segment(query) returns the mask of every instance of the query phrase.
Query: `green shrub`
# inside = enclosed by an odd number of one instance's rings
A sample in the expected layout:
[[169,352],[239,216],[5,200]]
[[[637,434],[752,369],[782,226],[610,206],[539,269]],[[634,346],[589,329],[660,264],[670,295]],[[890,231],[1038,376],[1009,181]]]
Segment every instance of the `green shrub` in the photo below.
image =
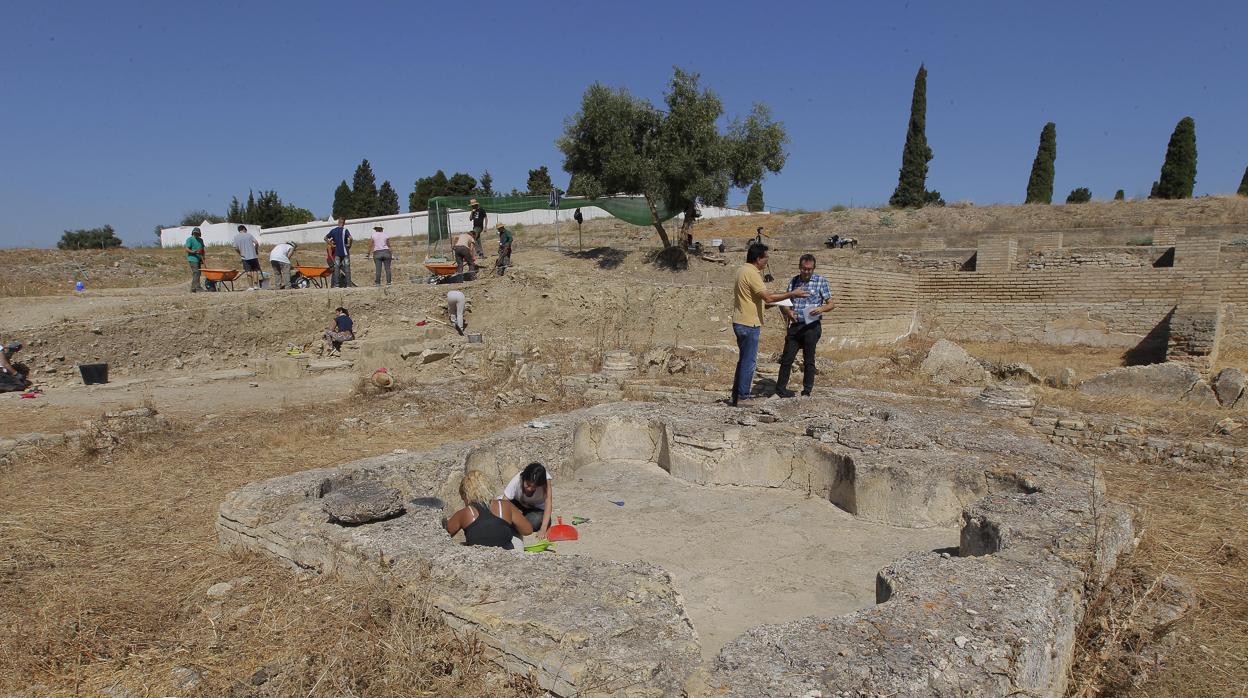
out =
[[1090,202],[1092,197],[1089,189],[1085,187],[1081,187],[1072,190],[1066,199],[1066,204],[1078,204]]
[[831,207],[831,212],[842,212],[848,210],[847,206],[840,204],[835,205]]
[[1153,243],[1153,239],[1150,237],[1146,237],[1142,238],[1129,239],[1126,243],[1126,245],[1131,246],[1151,246]]

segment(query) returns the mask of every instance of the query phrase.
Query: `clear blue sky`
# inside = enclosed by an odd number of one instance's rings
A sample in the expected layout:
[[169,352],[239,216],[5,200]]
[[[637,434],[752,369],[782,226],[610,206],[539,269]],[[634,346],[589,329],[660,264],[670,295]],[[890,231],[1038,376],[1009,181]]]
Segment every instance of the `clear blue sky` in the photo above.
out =
[[769,105],[791,134],[789,165],[763,184],[768,206],[814,209],[885,202],[896,183],[914,73],[922,61],[929,69],[927,135],[935,153],[927,183],[951,201],[1020,202],[1043,123],[1056,121],[1058,136],[1056,199],[1079,185],[1106,199],[1118,188],[1143,197],[1158,174],[1169,135],[1181,116],[1195,117],[1199,152],[1197,194],[1235,191],[1248,160],[1245,130],[1248,2],[988,2],[815,2],[449,3],[441,10],[410,2],[120,2],[7,2],[0,11],[0,131],[3,135],[0,173],[0,246],[53,245],[63,230],[112,224],[129,244],[153,241],[152,228],[200,207],[223,214],[231,196],[267,188],[323,217],[328,215],[334,187],[368,157],[378,178],[392,181],[404,206],[415,179],[437,170],[493,173],[496,188],[524,187],[528,168],[549,165],[557,184],[567,184],[554,141],[594,80],[658,101],[674,64],[698,73],[722,97],[729,115],[746,113],[755,100]]

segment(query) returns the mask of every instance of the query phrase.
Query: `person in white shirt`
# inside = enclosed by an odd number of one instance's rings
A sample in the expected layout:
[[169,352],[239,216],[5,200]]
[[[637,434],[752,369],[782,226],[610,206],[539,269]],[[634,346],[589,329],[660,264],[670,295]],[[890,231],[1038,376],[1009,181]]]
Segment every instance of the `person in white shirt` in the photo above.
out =
[[290,278],[289,274],[292,263],[291,259],[297,245],[291,241],[277,244],[270,253],[270,262],[274,273],[275,289],[285,289],[290,286],[289,282]]
[[553,479],[541,462],[534,462],[527,465],[524,470],[512,478],[504,489],[503,497],[508,500],[520,510],[541,539],[546,539],[551,520],[551,514],[553,507]]

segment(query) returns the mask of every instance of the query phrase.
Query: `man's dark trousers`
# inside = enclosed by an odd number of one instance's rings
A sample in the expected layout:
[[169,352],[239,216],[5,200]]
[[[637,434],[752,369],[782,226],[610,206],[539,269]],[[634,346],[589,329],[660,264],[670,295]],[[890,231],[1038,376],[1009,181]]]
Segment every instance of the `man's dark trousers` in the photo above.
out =
[[808,394],[813,390],[815,379],[816,350],[822,331],[821,322],[804,323],[793,323],[788,327],[777,379],[777,392],[786,391],[791,371],[799,348],[802,350],[804,363],[803,374],[803,392]]

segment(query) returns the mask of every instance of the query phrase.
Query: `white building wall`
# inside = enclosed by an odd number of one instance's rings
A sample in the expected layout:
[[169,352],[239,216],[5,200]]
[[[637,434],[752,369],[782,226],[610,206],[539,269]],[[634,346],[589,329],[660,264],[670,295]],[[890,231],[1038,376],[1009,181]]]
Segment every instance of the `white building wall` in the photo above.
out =
[[[206,246],[223,245],[232,245],[233,238],[236,234],[239,223],[231,222],[214,224],[205,222],[197,226],[181,226],[170,228],[162,228],[160,238],[162,247],[171,248],[178,248],[183,247],[193,228],[198,226],[201,230],[202,239]],[[255,225],[246,225],[247,232],[263,243],[261,226]]]
[[[391,237],[405,237],[428,238],[428,213],[422,212],[347,220],[347,228],[358,242],[365,240],[371,235],[373,226],[380,224]],[[271,246],[283,242],[293,242],[298,244],[319,243],[338,223],[332,221],[314,221],[299,225],[262,229],[257,226],[248,226],[248,231],[264,245]],[[489,214],[489,226],[493,227],[500,222],[509,226],[520,224],[527,226],[553,224],[557,215],[560,223],[572,223],[573,210],[535,209],[516,213]],[[238,223],[200,224],[205,245],[231,245]],[[161,230],[161,243],[163,247],[182,247],[189,236],[192,225]],[[448,223],[452,234],[472,230],[467,210],[452,210],[448,215]],[[716,207],[701,207],[702,219],[710,219],[751,214],[736,209]],[[584,206],[580,209],[585,220],[610,217],[609,213],[595,206]],[[683,220],[683,214],[677,216],[675,220]]]

